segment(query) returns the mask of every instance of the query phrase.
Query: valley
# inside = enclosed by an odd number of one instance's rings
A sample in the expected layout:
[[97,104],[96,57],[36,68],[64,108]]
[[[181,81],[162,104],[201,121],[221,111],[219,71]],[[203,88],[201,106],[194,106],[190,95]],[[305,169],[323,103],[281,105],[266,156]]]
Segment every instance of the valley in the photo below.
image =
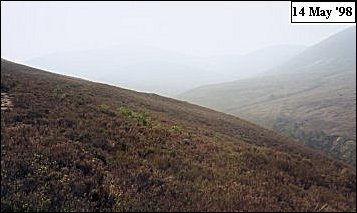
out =
[[238,116],[283,134],[311,147],[317,148],[324,151],[334,157],[356,166],[356,38],[356,27],[351,27],[310,47],[289,61],[265,72],[264,76],[256,77],[225,83],[202,86],[184,93],[177,97],[181,99],[217,110]]

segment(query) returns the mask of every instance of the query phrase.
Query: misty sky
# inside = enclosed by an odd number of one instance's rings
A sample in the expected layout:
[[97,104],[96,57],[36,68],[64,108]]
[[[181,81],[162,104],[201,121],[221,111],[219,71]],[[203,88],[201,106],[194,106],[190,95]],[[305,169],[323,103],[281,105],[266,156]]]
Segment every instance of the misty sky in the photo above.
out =
[[311,45],[347,27],[346,25],[290,25],[289,20],[289,2],[1,2],[1,57],[18,62],[23,62],[29,59],[57,52],[90,49],[115,45],[143,45],[182,53],[195,56],[205,56],[243,54],[268,46],[280,44],[294,44]]

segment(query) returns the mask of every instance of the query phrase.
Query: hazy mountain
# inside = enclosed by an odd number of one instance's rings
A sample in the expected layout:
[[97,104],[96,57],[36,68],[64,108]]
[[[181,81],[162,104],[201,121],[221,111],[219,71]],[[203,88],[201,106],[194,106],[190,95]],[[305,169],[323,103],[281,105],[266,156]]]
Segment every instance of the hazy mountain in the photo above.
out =
[[311,74],[315,72],[322,73],[337,72],[341,70],[349,70],[353,69],[356,65],[356,27],[350,27],[318,43],[313,46],[308,48],[300,54],[291,60],[284,63],[279,66],[275,69],[266,73],[273,74],[283,74],[298,73]]
[[202,58],[200,62],[201,68],[207,70],[215,71],[217,78],[221,81],[229,81],[253,77],[263,74],[270,69],[275,68],[276,66],[289,60],[303,51],[307,47],[296,45],[274,45],[276,46],[271,46],[254,51],[245,55],[228,55],[213,57],[206,58]]
[[[204,58],[194,57],[163,50],[148,47],[128,46],[118,46],[106,48],[75,52],[58,53],[33,59],[27,62],[27,64],[48,70],[81,77],[93,80],[105,82],[120,86],[143,91],[154,92],[166,95],[175,95],[201,85],[215,83],[223,82],[234,79],[240,79],[257,75],[287,60],[296,55],[304,49],[304,47],[295,45],[280,45],[262,49],[242,56],[225,56]],[[250,66],[253,62],[254,66]]]
[[151,211],[356,211],[356,174],[352,167],[336,161],[277,134],[236,117],[184,102],[155,95],[127,90],[111,86],[47,72],[2,60],[1,65],[1,95],[12,101],[1,112],[1,211]]
[[265,72],[264,76],[226,83],[204,86],[192,90],[182,94],[181,98],[205,106],[245,118],[300,140],[311,146],[319,148],[337,157],[345,160],[352,164],[356,164],[356,27],[351,27],[328,38],[315,45],[308,48],[297,56],[275,68]]
[[114,47],[75,52],[58,53],[38,58],[28,61],[28,64],[45,69],[86,78],[93,80],[105,82],[139,90],[157,92],[167,94],[177,93],[186,89],[188,89],[197,84],[196,76],[202,76],[202,81],[208,82],[212,76],[204,75],[204,71],[188,66],[192,63],[190,57],[172,52],[146,47],[125,46]]

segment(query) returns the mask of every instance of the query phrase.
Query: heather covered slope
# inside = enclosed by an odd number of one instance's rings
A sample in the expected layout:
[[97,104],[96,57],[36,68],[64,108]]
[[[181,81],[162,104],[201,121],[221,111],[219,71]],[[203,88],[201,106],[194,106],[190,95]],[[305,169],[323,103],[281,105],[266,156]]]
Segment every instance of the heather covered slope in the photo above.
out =
[[209,211],[219,210],[252,211],[356,211],[356,179],[355,170],[347,165],[333,160],[256,125],[235,117],[173,99],[164,98],[153,94],[146,94],[50,73],[2,60],[1,65],[1,91],[12,101],[12,106],[1,111],[1,211],[8,211],[96,211],[146,211],[150,210],[159,211]]

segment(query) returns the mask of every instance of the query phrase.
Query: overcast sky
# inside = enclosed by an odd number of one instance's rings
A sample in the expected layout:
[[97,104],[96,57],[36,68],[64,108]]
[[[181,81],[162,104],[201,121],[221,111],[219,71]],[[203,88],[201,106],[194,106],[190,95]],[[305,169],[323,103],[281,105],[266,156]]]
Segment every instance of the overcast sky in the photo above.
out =
[[178,52],[196,56],[205,56],[242,54],[272,45],[283,44],[292,44],[311,45],[347,27],[343,25],[290,25],[289,20],[289,2],[5,2],[1,1],[1,56],[19,63],[35,57],[57,52],[90,49],[115,45],[144,45]]

